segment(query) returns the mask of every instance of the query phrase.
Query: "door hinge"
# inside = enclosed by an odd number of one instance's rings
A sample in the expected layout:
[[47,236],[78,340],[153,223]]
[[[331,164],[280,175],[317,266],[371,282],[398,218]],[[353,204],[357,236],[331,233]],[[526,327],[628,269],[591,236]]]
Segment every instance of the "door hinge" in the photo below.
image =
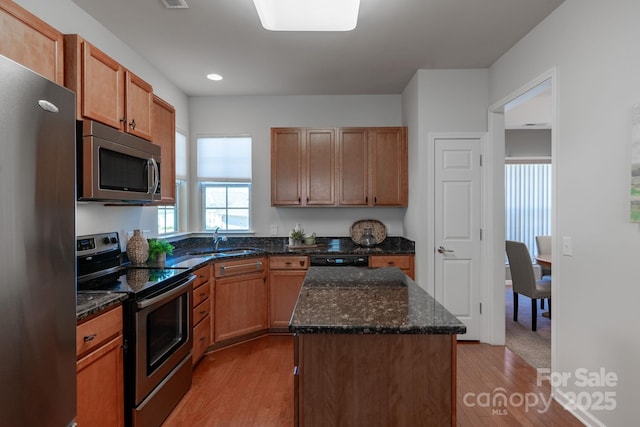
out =
[[479,231],[479,237],[481,241],[483,238],[483,231],[481,228]]
[[484,155],[480,154],[479,159],[479,163],[482,168],[483,165],[483,156]]
[[480,314],[482,314],[482,303],[479,303],[480,308],[479,306],[480,310]]

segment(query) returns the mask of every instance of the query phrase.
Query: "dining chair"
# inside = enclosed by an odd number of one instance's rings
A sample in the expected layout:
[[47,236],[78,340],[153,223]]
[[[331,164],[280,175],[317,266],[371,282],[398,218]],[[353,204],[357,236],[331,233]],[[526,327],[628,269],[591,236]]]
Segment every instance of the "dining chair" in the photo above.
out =
[[526,245],[521,242],[506,240],[506,251],[512,280],[513,292],[513,320],[517,322],[518,312],[518,295],[523,295],[531,298],[532,328],[533,332],[537,330],[537,318],[538,314],[537,299],[549,299],[549,312],[551,312],[551,276],[545,276],[540,280],[536,280],[531,257]]

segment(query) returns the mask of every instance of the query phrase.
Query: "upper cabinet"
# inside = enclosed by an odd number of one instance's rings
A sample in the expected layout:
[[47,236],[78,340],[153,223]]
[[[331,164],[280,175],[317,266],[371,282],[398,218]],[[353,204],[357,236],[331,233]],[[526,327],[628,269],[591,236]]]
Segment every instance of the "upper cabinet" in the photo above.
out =
[[408,206],[408,170],[407,133],[405,127],[313,129],[303,128],[271,128],[271,148],[272,206]]
[[277,206],[335,206],[335,129],[272,128],[271,135],[272,205]]
[[54,28],[11,1],[0,1],[0,53],[51,80],[63,86],[64,82],[64,60],[63,35]]
[[379,128],[371,129],[368,136],[369,148],[369,160],[370,182],[371,187],[369,195],[369,204],[377,206],[408,206],[408,145],[406,127],[393,127],[391,128]]
[[152,119],[153,91],[150,85],[78,35],[64,35],[65,45],[65,86],[76,92],[77,113],[78,119],[92,119],[120,130],[152,141]]
[[176,188],[175,173],[175,108],[154,94],[153,98],[152,125],[154,138],[153,142],[161,147],[161,201],[156,204],[171,205],[175,204],[175,192]]

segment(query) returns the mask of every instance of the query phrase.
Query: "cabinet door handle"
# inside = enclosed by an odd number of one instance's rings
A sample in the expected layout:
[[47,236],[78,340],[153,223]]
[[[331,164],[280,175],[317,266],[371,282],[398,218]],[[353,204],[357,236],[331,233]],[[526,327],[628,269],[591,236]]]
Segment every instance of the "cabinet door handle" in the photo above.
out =
[[301,267],[304,267],[305,266],[305,262],[304,260],[300,260],[299,263]]
[[126,123],[126,116],[123,116],[119,121],[122,123]]
[[199,295],[201,296],[199,297],[205,297],[206,295],[206,293],[205,292],[201,292]]
[[136,123],[134,118],[129,124],[130,127],[135,130],[136,126]]
[[95,334],[87,335],[89,336],[84,336],[83,340],[85,341],[83,342],[89,342],[95,339],[97,335],[97,334],[93,333]]

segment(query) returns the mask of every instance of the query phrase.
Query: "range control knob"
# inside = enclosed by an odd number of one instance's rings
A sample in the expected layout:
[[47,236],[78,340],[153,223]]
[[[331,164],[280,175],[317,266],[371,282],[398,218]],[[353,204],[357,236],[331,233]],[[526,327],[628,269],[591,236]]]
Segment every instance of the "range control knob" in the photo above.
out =
[[116,244],[117,242],[117,238],[115,237],[111,237],[110,241],[112,244]]
[[109,237],[104,237],[103,239],[103,243],[105,244],[109,244],[110,242],[110,241]]

